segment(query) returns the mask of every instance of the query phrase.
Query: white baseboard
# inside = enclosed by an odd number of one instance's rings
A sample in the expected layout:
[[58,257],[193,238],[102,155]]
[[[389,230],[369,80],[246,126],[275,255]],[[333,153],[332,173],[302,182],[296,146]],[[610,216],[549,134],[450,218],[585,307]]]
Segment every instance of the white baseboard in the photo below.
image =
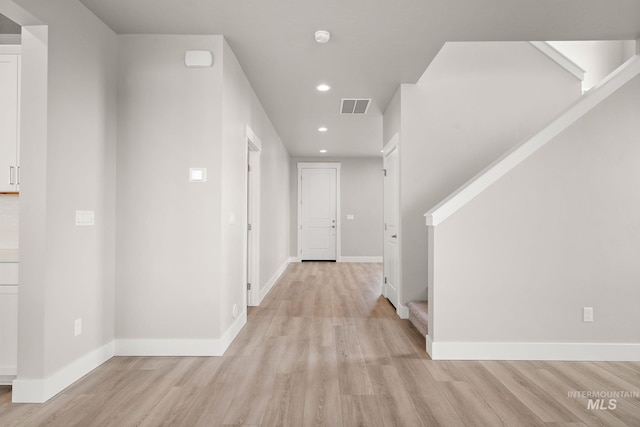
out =
[[114,341],[111,342],[77,359],[59,370],[49,377],[44,379],[22,379],[18,378],[13,381],[12,394],[12,403],[41,403],[45,402],[85,375],[101,365],[114,356],[115,352]]
[[400,304],[398,304],[398,306],[396,310],[396,312],[401,319],[408,319],[409,317],[409,310],[407,306]]
[[282,275],[291,261],[286,261],[274,274],[268,282],[264,286],[260,288],[259,296],[258,305],[261,304],[264,299]]
[[299,257],[290,257],[289,259],[289,263],[300,263],[301,261]]
[[337,262],[352,263],[383,263],[383,256],[342,256]]
[[640,361],[640,344],[632,343],[503,343],[481,342],[477,343],[471,342],[433,342],[427,335],[427,352],[433,360],[546,360],[569,361]]
[[231,343],[235,338],[246,323],[247,319],[247,311],[244,310],[222,337],[217,339],[116,339],[115,354],[118,356],[222,356]]

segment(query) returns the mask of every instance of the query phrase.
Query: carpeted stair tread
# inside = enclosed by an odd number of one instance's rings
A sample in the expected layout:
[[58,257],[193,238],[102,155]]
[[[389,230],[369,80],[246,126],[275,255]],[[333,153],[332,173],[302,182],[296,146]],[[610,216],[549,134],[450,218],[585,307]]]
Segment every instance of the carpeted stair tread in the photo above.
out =
[[427,301],[412,301],[407,304],[409,311],[409,319],[411,322],[422,335],[427,336],[428,334],[428,305]]

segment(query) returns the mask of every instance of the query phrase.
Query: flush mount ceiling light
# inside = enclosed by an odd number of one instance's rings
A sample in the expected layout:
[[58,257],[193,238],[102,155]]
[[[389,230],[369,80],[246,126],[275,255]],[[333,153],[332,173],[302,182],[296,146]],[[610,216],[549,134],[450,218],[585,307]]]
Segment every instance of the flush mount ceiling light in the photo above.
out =
[[322,149],[318,151],[321,153],[327,153],[327,150],[326,149]]
[[323,127],[319,127],[318,130],[320,132],[325,132],[329,129],[327,127],[321,126]]
[[315,32],[315,38],[316,42],[321,43],[327,43],[330,39],[331,35],[330,35],[329,31],[323,30],[319,30]]
[[326,84],[319,84],[316,88],[318,91],[325,92],[330,90],[332,88],[328,85]]

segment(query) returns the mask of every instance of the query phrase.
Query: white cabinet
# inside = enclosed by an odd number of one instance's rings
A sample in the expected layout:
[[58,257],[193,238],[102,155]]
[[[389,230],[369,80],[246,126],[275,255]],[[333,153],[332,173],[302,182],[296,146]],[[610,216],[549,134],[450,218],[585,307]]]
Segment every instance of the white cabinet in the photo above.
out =
[[0,192],[19,192],[19,186],[19,114],[20,92],[20,55],[16,53],[2,53],[13,50],[15,51],[19,48],[0,47]]
[[17,374],[17,331],[18,309],[18,286],[0,286],[0,384],[7,383]]

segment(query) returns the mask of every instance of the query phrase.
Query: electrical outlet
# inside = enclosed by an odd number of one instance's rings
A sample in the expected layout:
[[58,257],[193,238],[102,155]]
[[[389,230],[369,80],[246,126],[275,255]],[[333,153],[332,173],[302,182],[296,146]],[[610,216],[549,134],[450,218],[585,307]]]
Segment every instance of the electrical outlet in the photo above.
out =
[[79,318],[75,320],[74,325],[74,336],[78,336],[82,334],[82,320],[83,319]]
[[593,307],[583,307],[583,322],[593,322],[594,320]]
[[90,210],[85,211],[83,210],[75,210],[75,222],[76,226],[91,226],[95,225],[95,212]]

